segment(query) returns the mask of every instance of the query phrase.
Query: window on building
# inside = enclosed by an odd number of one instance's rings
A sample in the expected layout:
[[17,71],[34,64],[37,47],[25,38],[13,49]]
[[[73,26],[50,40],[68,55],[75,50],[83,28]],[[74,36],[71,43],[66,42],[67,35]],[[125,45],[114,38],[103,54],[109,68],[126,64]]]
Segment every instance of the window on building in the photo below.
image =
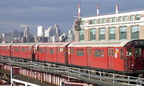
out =
[[123,20],[121,15],[119,18],[118,16],[118,21],[120,22],[124,21]]
[[106,18],[103,18],[102,21],[102,23],[106,23]]
[[102,19],[98,19],[98,23],[101,24],[102,23]]
[[109,40],[115,40],[116,28],[114,27],[110,27],[109,30]]
[[111,23],[112,21],[112,19],[110,18],[108,18],[108,23]]
[[138,13],[135,17],[136,20],[140,20],[140,15]]
[[113,17],[112,20],[112,22],[116,22],[116,17]]
[[99,31],[99,40],[105,40],[105,28],[100,28]]
[[127,21],[127,16],[124,16],[123,19],[125,21]]
[[84,56],[84,50],[82,49],[77,49],[77,56]]
[[137,26],[132,26],[131,29],[131,39],[138,39],[139,37],[139,26],[135,25]]
[[84,41],[84,30],[80,30],[79,33],[79,41]]
[[131,15],[130,17],[130,21],[133,21],[134,19],[134,15]]
[[93,22],[93,24],[96,24],[96,19],[94,19]]
[[95,49],[94,52],[94,56],[97,57],[104,57],[104,50],[102,49]]
[[90,29],[90,41],[95,41],[96,39],[96,29]]
[[89,24],[93,24],[92,20],[89,20]]
[[126,26],[122,26],[118,29],[120,30],[120,35],[119,33],[120,37],[119,35],[120,39],[120,40],[127,39],[127,27]]
[[81,25],[85,25],[85,21],[83,19],[81,22]]

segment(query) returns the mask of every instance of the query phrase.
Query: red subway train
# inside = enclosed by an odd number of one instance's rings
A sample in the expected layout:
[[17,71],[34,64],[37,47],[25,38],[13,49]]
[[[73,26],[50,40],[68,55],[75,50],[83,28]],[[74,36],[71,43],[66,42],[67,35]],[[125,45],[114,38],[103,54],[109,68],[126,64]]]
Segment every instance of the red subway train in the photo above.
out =
[[144,73],[144,40],[139,40],[141,39],[137,40],[131,40],[111,41],[105,41],[85,42],[67,42],[47,43],[16,43],[8,44],[10,43],[0,44],[0,55],[1,57],[12,58],[16,58],[29,60],[45,62],[53,63],[57,64],[61,64],[65,65],[92,69],[111,72],[117,73],[116,72],[125,74]]

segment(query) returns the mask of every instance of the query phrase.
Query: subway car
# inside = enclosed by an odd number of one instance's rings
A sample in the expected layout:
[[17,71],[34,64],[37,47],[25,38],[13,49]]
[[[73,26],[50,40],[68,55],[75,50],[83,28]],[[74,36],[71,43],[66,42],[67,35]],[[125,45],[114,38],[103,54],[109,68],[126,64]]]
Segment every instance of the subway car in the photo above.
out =
[[34,49],[35,47],[35,60],[38,61],[47,62],[59,64],[67,64],[67,57],[68,59],[67,54],[67,47],[69,43],[70,42],[57,42],[53,43],[39,43],[35,44]]
[[11,47],[10,51],[11,49],[10,53],[10,57],[13,58],[17,58],[31,60],[32,59],[32,55],[34,50],[34,47],[35,43],[13,43],[13,45],[12,43],[10,47]]
[[133,40],[129,41],[127,40],[123,40],[121,41],[106,41],[88,42],[75,42],[71,43],[68,47],[68,62],[70,66],[84,67],[87,68],[99,70],[112,72],[125,73],[143,73],[144,71],[144,40]]
[[0,56],[6,57],[10,57],[11,55],[11,45],[13,44],[9,43],[5,43],[7,44],[0,44]]
[[70,42],[72,43],[66,42],[44,43],[26,43],[0,44],[0,56],[2,57],[6,57],[20,59],[31,60],[35,61],[52,63],[59,64],[76,67],[82,68],[86,68],[91,69],[104,71],[118,73],[129,74],[138,73],[136,74],[142,73],[143,75],[144,71],[144,40],[124,40],[116,41],[113,40],[109,41],[104,41],[84,42]]

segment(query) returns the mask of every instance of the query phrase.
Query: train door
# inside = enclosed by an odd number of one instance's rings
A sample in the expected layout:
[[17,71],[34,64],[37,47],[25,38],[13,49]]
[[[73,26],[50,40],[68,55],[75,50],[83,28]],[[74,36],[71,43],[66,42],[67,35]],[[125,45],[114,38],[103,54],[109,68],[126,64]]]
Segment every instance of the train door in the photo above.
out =
[[108,67],[110,69],[114,69],[114,48],[112,47],[108,47],[108,64],[109,62]]
[[122,47],[117,47],[119,48],[115,48],[114,53],[114,62],[115,66],[114,64],[115,68],[114,67],[115,70],[124,71],[124,65],[123,67],[124,63],[124,48]]
[[75,58],[74,51],[74,47],[71,47],[69,51],[68,49],[68,53],[70,54],[70,58],[69,61],[70,59],[70,64],[74,64],[74,58],[75,60],[74,56]]
[[143,66],[144,62],[143,64],[144,59],[143,55],[144,57],[144,49],[141,47],[135,47],[134,50],[134,60],[135,62],[133,66],[134,66],[133,69],[136,70],[142,70],[143,68]]
[[56,62],[60,62],[61,57],[60,52],[60,48],[58,47],[56,47]]
[[126,68],[124,69],[127,69],[129,72],[129,70],[133,70],[134,64],[135,63],[134,60],[134,47],[126,47],[126,59],[124,60],[126,60],[125,64],[124,64]]
[[47,46],[46,49],[46,61],[49,61],[49,51]]
[[45,47],[40,47],[38,53],[39,51],[39,60],[43,61],[47,60],[45,58]]
[[92,53],[92,48],[91,47],[87,47],[87,66],[91,66]]

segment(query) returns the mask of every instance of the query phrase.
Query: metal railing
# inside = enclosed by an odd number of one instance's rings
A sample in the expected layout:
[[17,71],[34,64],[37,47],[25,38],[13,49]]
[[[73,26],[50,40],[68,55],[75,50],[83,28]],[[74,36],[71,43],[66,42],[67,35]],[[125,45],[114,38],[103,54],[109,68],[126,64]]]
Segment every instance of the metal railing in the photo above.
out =
[[144,85],[144,78],[142,78],[130,76],[118,74],[110,73],[98,71],[86,69],[83,69],[71,67],[59,65],[53,64],[45,63],[30,61],[21,60],[21,61],[13,59],[9,59],[8,57],[8,59],[4,58],[1,57],[0,59],[0,63],[6,63],[10,64],[14,66],[22,67],[36,70],[45,72],[53,74],[62,75],[72,78],[73,78],[77,79],[82,80],[88,83],[97,84],[105,86],[137,86],[135,85],[140,86]]

